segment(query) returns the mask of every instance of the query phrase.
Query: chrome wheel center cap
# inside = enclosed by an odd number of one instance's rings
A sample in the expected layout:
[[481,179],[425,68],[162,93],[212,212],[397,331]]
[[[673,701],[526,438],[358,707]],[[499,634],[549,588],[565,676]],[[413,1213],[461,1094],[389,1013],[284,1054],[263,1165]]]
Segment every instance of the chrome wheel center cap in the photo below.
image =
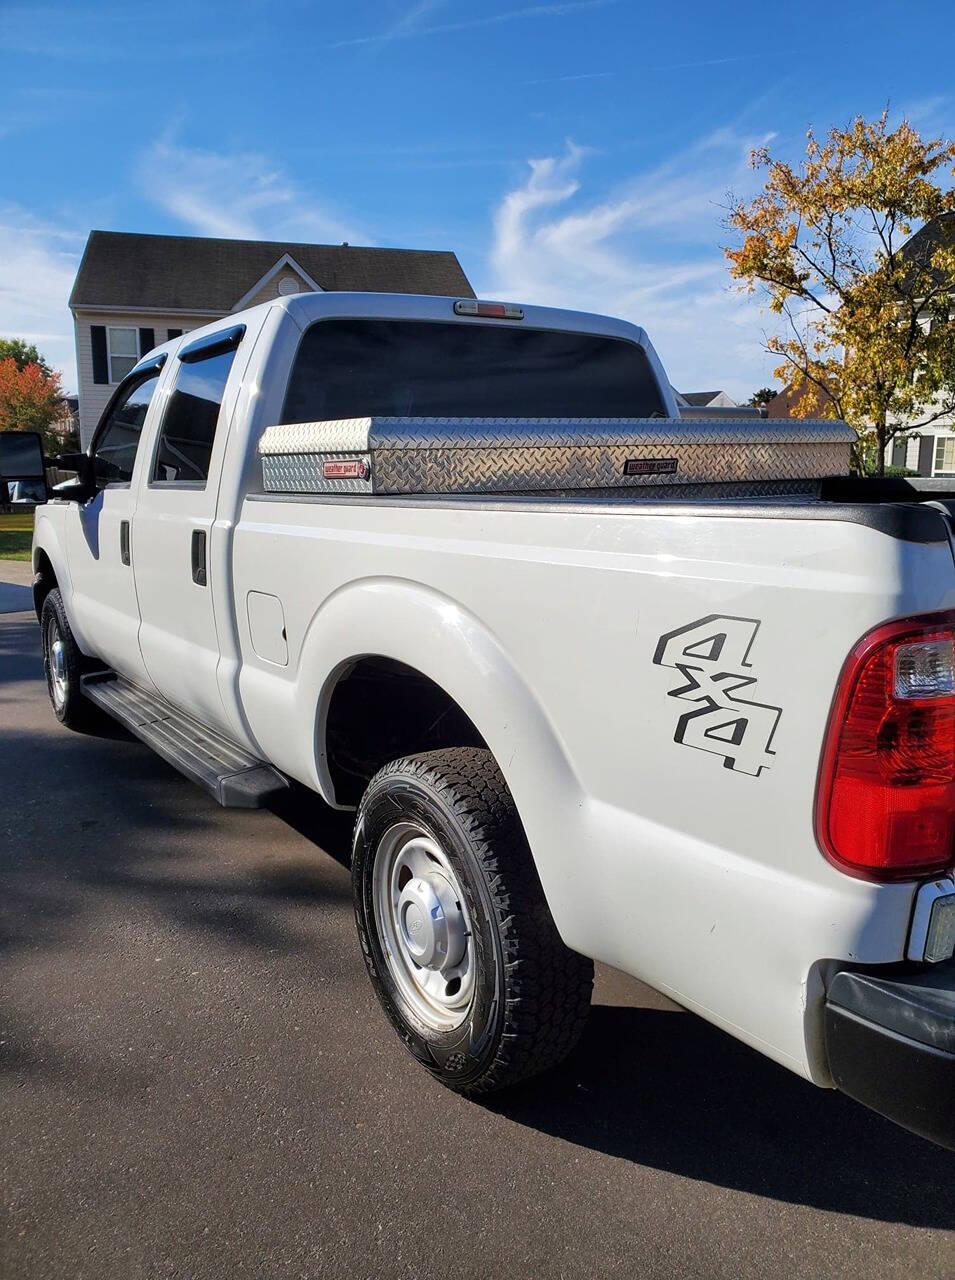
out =
[[397,913],[403,944],[415,964],[426,969],[445,970],[459,963],[464,954],[466,935],[463,918],[451,885],[443,876],[436,872],[425,877],[415,877],[407,882],[400,894]]

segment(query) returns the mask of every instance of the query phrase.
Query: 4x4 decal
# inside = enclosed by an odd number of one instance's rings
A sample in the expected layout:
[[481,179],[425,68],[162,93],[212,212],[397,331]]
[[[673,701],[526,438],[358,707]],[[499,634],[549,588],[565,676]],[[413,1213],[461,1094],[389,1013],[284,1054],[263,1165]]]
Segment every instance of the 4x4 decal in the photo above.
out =
[[686,681],[667,695],[696,705],[679,717],[674,738],[675,742],[722,756],[724,767],[756,777],[773,762],[772,741],[782,713],[780,708],[741,697],[743,690],[753,691],[756,680],[749,657],[761,622],[755,619],[718,615],[710,615],[662,635],[653,656],[654,664],[679,671]]

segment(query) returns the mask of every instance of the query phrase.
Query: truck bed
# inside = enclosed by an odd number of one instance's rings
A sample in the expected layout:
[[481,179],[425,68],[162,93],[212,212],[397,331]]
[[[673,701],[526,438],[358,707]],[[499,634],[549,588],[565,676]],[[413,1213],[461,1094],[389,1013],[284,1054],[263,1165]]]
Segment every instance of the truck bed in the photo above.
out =
[[837,477],[815,480],[673,485],[635,488],[542,489],[533,492],[428,494],[262,492],[246,495],[249,501],[328,504],[351,502],[430,508],[441,506],[465,506],[469,509],[509,510],[517,506],[568,512],[614,509],[634,513],[718,519],[724,517],[770,520],[832,520],[862,525],[910,542],[944,542],[952,537],[951,525],[955,520],[955,484],[951,480]]

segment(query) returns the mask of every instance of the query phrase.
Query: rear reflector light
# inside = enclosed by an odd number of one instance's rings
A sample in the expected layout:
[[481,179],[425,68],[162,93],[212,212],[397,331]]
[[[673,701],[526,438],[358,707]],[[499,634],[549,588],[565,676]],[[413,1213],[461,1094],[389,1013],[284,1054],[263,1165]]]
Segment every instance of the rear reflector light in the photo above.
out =
[[454,302],[453,310],[455,314],[463,316],[475,316],[489,318],[520,320],[524,319],[524,312],[522,308],[509,304],[471,300],[459,300]]
[[932,909],[926,936],[924,960],[930,963],[937,963],[952,958],[955,953],[955,894],[935,899]]
[[828,727],[817,796],[816,827],[820,846],[833,863],[851,874],[874,880],[897,880],[938,873],[955,863],[955,612],[902,620],[876,629],[857,644],[843,670]]

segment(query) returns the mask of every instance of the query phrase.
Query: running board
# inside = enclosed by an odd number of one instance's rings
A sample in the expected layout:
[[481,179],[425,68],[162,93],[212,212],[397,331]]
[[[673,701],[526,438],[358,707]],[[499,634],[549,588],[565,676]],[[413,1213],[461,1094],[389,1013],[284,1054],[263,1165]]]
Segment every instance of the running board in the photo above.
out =
[[156,694],[151,694],[113,672],[98,672],[81,678],[83,694],[186,776],[206,789],[219,804],[228,807],[261,808],[287,788],[287,780],[280,772],[233,742],[170,704]]

